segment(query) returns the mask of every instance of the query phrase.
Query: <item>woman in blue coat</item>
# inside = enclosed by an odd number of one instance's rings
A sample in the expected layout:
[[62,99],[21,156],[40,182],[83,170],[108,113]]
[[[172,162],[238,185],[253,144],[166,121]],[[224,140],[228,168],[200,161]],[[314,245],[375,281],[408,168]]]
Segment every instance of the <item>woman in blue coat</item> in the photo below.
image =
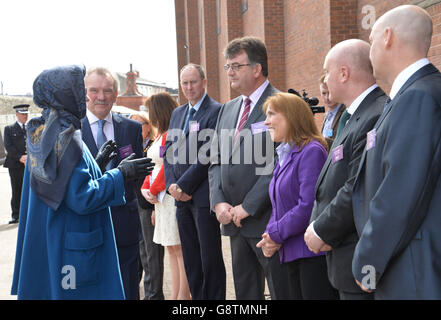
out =
[[127,166],[107,171],[103,174],[81,138],[80,120],[86,113],[84,78],[85,67],[69,66],[47,70],[38,76],[34,83],[34,102],[43,109],[41,117],[32,119],[28,124],[27,139],[28,159],[24,176],[14,273],[11,293],[21,299],[124,299],[124,294],[109,206],[125,204],[123,179],[131,179]]

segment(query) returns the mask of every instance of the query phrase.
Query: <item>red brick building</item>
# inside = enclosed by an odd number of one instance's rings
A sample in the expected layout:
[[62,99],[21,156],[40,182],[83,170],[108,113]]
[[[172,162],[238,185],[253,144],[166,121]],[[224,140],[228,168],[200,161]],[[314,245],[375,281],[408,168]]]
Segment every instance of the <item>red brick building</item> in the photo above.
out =
[[[203,65],[206,69],[208,81],[208,95],[223,103],[239,95],[231,89],[223,67],[225,60],[222,53],[227,43],[235,38],[250,35],[259,37],[266,43],[269,57],[269,78],[273,85],[283,91],[292,88],[297,90],[306,89],[310,96],[319,97],[318,80],[321,74],[324,59],[329,49],[335,44],[345,39],[358,38],[368,41],[370,30],[375,20],[388,10],[402,4],[416,4],[426,9],[433,18],[434,30],[429,58],[441,70],[441,0],[288,0],[175,0],[178,70],[187,63],[191,62]],[[186,101],[180,90],[180,101]],[[320,117],[316,120],[321,121]]]

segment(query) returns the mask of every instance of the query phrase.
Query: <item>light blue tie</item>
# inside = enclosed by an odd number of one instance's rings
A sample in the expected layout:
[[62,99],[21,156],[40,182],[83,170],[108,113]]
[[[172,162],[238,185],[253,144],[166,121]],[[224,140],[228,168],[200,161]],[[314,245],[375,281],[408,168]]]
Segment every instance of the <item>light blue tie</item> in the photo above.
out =
[[103,128],[104,128],[105,120],[98,120],[98,125],[97,140],[97,144],[98,150],[100,149],[103,144],[107,141],[107,139],[104,133]]

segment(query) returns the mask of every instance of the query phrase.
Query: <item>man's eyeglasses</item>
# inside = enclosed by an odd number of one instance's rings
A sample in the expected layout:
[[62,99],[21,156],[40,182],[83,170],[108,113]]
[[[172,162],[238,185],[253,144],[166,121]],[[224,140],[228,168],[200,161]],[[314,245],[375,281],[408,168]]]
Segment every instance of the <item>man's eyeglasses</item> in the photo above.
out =
[[231,68],[234,71],[238,71],[241,67],[245,66],[249,66],[252,64],[236,64],[228,65],[230,64],[225,64],[224,67],[225,71],[227,71]]

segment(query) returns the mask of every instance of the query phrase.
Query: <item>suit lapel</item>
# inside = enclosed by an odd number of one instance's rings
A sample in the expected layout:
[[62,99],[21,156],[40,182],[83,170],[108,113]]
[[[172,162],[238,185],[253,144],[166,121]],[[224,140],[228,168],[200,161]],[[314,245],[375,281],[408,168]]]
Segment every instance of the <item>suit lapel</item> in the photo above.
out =
[[116,163],[118,163],[122,160],[120,157],[119,149],[124,146],[125,141],[124,140],[125,135],[122,126],[122,122],[120,116],[115,114],[116,113],[112,113],[112,118],[114,130],[114,140],[116,143],[118,148],[117,152],[117,156],[111,160],[110,165],[111,168],[114,168]]
[[[274,89],[270,83],[269,83],[256,104],[244,125],[242,129],[242,130],[251,128],[251,124],[255,123],[260,117],[264,116],[263,112],[262,111],[262,107],[264,103],[269,96],[273,94]],[[238,150],[244,139],[239,139],[238,143],[234,144],[233,147],[231,154],[231,155]],[[233,124],[236,125],[237,123],[237,119],[239,115],[243,99],[241,99],[238,108],[236,115],[236,122]],[[233,139],[233,143],[234,143],[234,139],[235,131],[234,132]]]
[[91,132],[90,124],[87,117],[82,118],[82,131],[83,141],[85,142],[91,153],[94,157],[97,155],[98,151],[96,143],[93,137],[92,130]]
[[243,99],[237,99],[237,101],[229,108],[233,109],[229,112],[230,117],[230,121],[226,122],[231,125],[227,128],[223,128],[225,129],[229,129],[231,134],[229,136],[229,152],[230,158],[231,158],[235,149],[237,149],[238,144],[234,144],[234,138],[236,130],[236,126],[240,111]]
[[177,128],[179,128],[183,130],[184,128],[186,118],[188,109],[188,104],[187,102],[181,110],[181,114],[179,115],[178,116],[179,120],[179,124],[178,124]]
[[274,172],[275,179],[276,179],[288,168],[290,164],[294,159],[295,154],[299,153],[301,150],[295,145],[293,145],[290,151],[290,152],[286,158],[284,163],[281,166],[279,162],[279,167],[280,169],[276,172]]
[[420,69],[411,76],[400,89],[396,96],[394,98],[390,103],[389,107],[385,109],[374,128],[378,129],[380,127],[383,122],[394,106],[397,99],[405,90],[417,80],[420,78],[432,73],[437,72],[437,70],[432,64],[428,64]]
[[369,107],[376,99],[384,93],[381,88],[377,87],[373,91],[369,93],[361,103],[353,115],[350,117],[348,122],[341,132],[341,133],[334,141],[329,152],[329,154],[317,181],[316,188],[316,192],[332,162],[332,152],[334,148],[342,144],[343,144],[350,132],[354,130],[354,128],[364,112],[364,109]]

